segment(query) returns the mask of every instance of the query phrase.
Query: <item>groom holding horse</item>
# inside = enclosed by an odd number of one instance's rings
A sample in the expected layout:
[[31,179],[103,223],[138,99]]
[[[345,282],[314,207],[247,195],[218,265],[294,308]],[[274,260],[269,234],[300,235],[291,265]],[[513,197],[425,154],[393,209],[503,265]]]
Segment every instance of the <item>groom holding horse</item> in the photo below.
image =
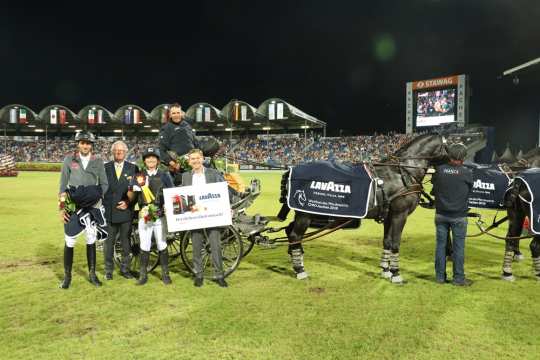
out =
[[464,267],[464,253],[467,228],[468,199],[473,186],[472,171],[462,165],[467,153],[467,148],[462,143],[455,143],[448,147],[449,163],[438,166],[433,177],[433,192],[436,198],[436,214],[435,218],[436,232],[435,270],[437,283],[443,284],[447,282],[446,273],[446,247],[449,231],[452,231],[453,241],[453,284],[459,286],[470,286],[472,281],[465,278]]

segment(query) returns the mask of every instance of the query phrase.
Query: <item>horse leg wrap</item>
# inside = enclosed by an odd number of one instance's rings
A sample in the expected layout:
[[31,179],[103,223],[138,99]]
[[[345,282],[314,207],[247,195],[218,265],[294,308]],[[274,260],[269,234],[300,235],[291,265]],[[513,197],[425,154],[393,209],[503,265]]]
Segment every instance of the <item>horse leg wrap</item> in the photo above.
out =
[[382,270],[381,274],[383,278],[388,278],[388,279],[392,277],[392,273],[390,271],[390,267],[389,269],[390,264],[391,250],[384,249],[381,258],[380,267],[381,265]]
[[516,262],[520,262],[524,260],[525,258],[525,257],[521,252],[517,252],[517,250],[514,254],[513,259]]
[[502,279],[505,280],[510,281],[514,281],[515,279],[512,273],[512,263],[514,256],[514,252],[512,251],[506,251],[504,257],[503,262],[503,266],[502,271],[503,269]]
[[537,277],[538,280],[540,280],[540,257],[535,257],[537,258],[533,258],[533,268],[534,272]]
[[399,272],[399,253],[391,253],[390,256],[390,271],[392,275],[390,279],[392,283],[397,283],[399,284],[403,282],[403,280]]
[[303,258],[303,254],[301,249],[293,249],[290,253],[293,270],[295,271],[297,279],[304,279],[308,277],[308,274],[305,272]]

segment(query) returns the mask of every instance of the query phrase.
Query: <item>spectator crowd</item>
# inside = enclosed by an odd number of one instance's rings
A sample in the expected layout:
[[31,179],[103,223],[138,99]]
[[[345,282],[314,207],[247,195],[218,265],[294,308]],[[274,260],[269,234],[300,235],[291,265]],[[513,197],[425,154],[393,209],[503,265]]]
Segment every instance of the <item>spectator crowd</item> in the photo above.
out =
[[[375,161],[380,161],[411,140],[414,135],[390,133],[385,135],[380,134],[360,136],[338,137],[313,137],[273,136],[262,138],[256,137],[226,138],[220,139],[224,147],[224,151],[238,163],[250,162],[280,166],[292,165],[317,160],[337,160],[350,162]],[[62,162],[65,156],[73,150],[73,143],[67,138],[54,138],[46,140],[41,137],[37,139],[13,140],[0,140],[0,152],[14,156],[16,162]],[[126,160],[134,162],[141,156],[142,150],[157,144],[157,138],[143,137],[138,137],[124,139],[130,149]],[[111,145],[119,137],[100,137],[95,145],[95,153],[100,154],[103,159],[110,159],[111,153]]]

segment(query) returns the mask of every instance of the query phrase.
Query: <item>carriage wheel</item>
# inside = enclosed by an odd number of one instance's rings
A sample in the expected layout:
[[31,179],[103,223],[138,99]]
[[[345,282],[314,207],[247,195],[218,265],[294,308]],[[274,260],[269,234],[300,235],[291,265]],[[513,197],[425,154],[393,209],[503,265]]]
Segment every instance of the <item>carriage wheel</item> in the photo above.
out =
[[[138,272],[140,268],[140,260],[139,262],[140,249],[138,231],[136,223],[132,228],[130,239],[131,256],[130,267],[131,271]],[[148,266],[147,271],[149,272],[155,269],[159,263],[159,258],[157,249],[154,241],[153,241],[150,253],[150,257]],[[117,266],[121,266],[120,265],[123,259],[123,251],[122,247],[121,242],[116,239],[114,247],[114,260]]]
[[249,254],[250,252],[253,248],[255,244],[255,241],[254,236],[252,236],[246,237],[242,236],[242,243],[243,249],[242,254],[242,258]]
[[[242,238],[238,232],[233,226],[229,226],[229,227],[221,229],[221,246],[223,262],[224,277],[226,277],[236,270],[242,257]],[[188,270],[193,274],[193,253],[191,241],[191,231],[185,231],[183,235],[180,248],[181,252],[181,259]],[[206,230],[203,229],[204,233],[204,242],[202,258],[203,266],[203,276],[208,279],[216,279],[213,269],[210,253],[210,247]]]
[[168,233],[167,236],[167,247],[169,255],[170,260],[174,259],[180,256],[181,254],[181,243],[183,235],[183,233],[181,232],[177,232],[175,233]]

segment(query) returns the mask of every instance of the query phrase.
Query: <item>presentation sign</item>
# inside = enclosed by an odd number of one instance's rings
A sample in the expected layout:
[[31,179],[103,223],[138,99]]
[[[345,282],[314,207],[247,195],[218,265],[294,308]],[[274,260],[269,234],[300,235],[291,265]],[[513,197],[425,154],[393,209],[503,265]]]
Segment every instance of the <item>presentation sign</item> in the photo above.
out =
[[232,224],[231,210],[229,200],[228,186],[226,182],[219,182],[202,185],[168,188],[163,190],[164,196],[164,203],[168,232],[174,232],[206,228],[228,226]]

